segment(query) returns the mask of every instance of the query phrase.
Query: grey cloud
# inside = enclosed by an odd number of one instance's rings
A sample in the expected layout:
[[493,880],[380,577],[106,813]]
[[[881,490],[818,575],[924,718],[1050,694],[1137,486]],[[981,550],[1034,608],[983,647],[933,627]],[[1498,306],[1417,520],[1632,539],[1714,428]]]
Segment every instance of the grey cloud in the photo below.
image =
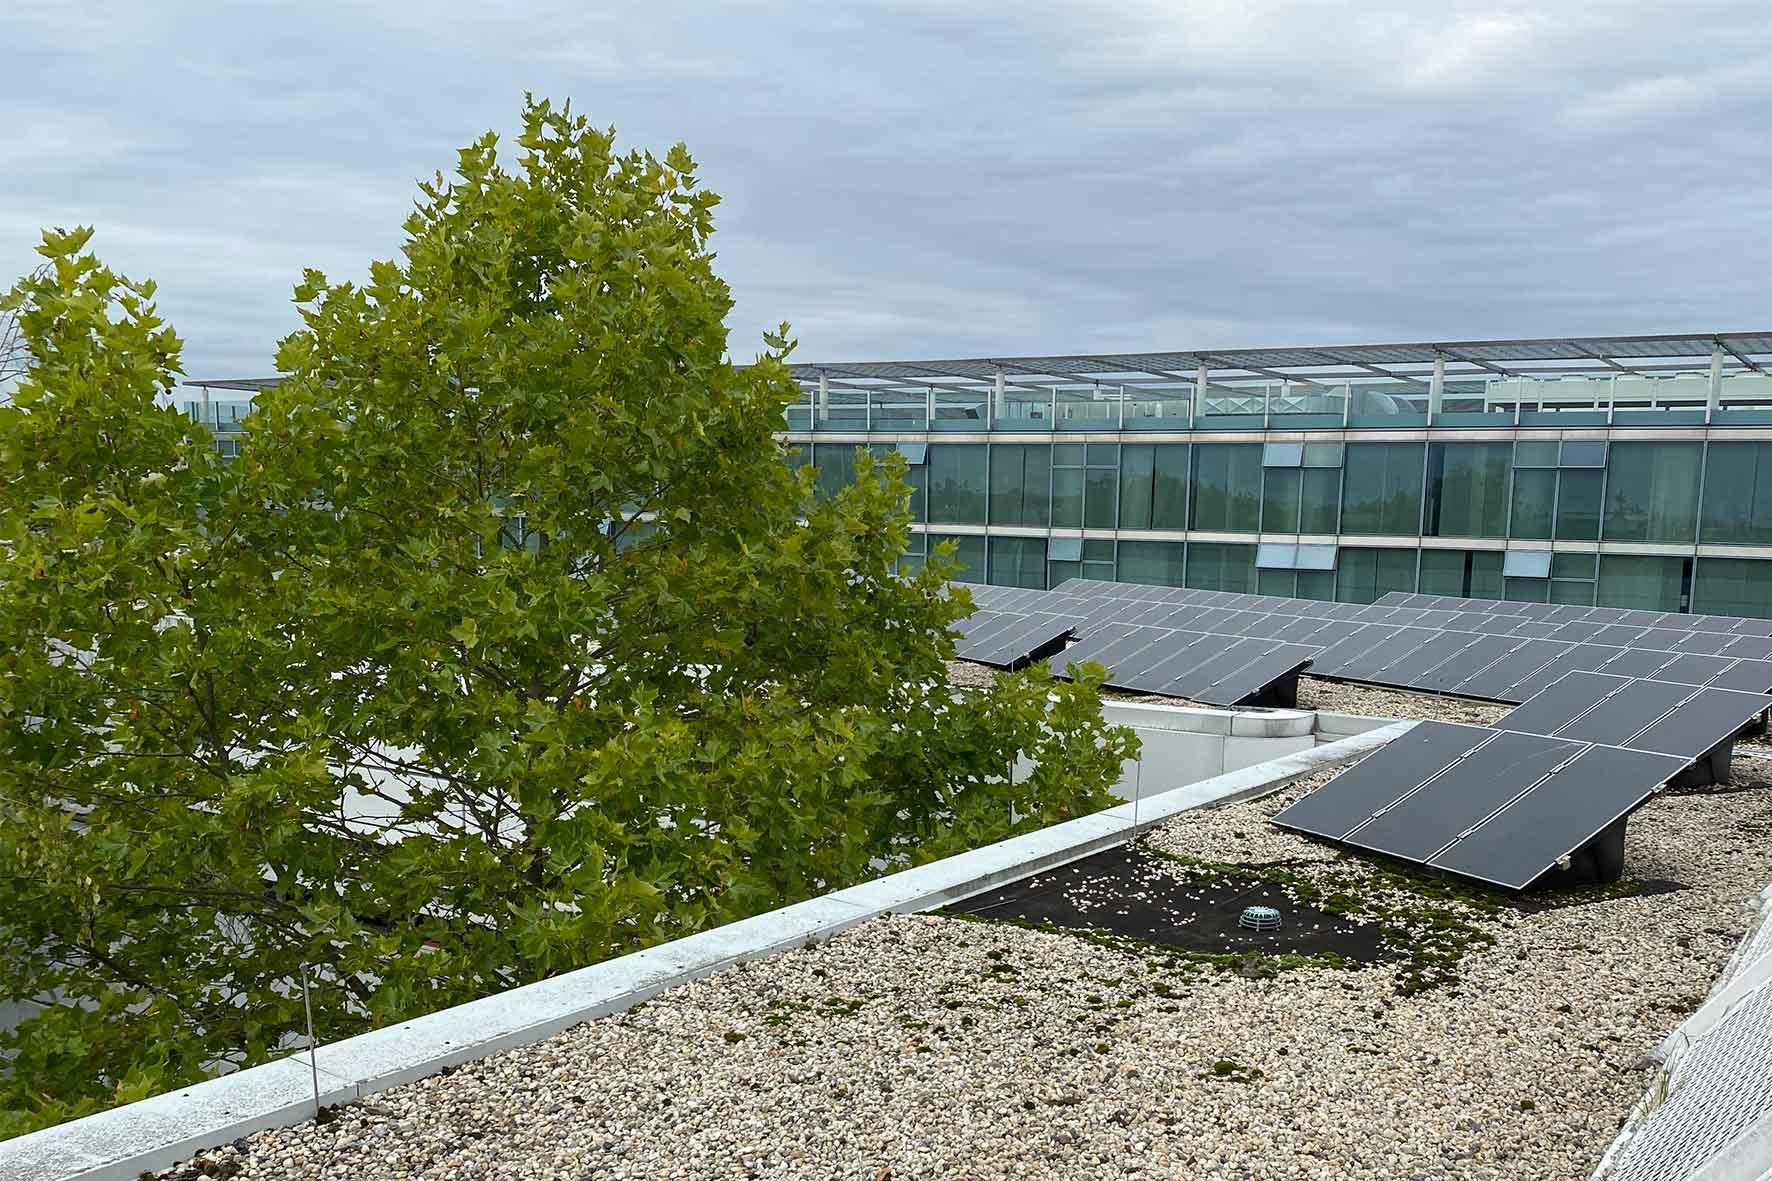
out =
[[295,325],[288,289],[305,264],[343,278],[396,251],[415,178],[452,165],[455,149],[489,127],[509,132],[523,90],[564,99],[643,147],[686,141],[723,201],[715,247],[737,298],[731,349],[749,358],[765,326],[791,319],[807,360],[1766,326],[1764,277],[1772,267],[1772,166],[1756,142],[1772,108],[1772,26],[1755,0],[1517,4],[1213,0],[981,5],[942,0],[857,5],[460,3],[366,7],[324,2],[215,10],[91,5],[6,11],[0,22],[14,68],[0,95],[0,271],[24,270],[38,226],[91,221],[112,264],[161,281],[162,307],[187,339],[192,374],[265,373],[278,337]]

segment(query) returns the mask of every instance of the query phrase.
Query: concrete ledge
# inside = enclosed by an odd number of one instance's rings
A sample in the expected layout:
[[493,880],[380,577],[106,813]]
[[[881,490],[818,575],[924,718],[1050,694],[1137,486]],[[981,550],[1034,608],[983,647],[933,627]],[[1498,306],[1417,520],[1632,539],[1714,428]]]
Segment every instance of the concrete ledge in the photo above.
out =
[[1103,701],[1102,706],[1103,718],[1112,723],[1134,727],[1202,734],[1230,735],[1233,715],[1231,711],[1208,709],[1193,706],[1115,701]]
[[[1398,722],[1021,836],[406,1022],[318,1048],[321,1105],[343,1103],[509,1049],[535,1043],[580,1023],[625,1010],[668,989],[741,963],[825,939],[881,913],[927,911],[1119,844],[1187,810],[1253,798],[1278,790],[1301,776],[1353,761],[1410,729],[1414,722]],[[306,1053],[0,1143],[0,1176],[10,1181],[128,1181],[258,1130],[301,1123],[313,1115],[312,1077]]]
[[[300,1124],[314,1117],[313,1078],[305,1054],[211,1080],[0,1143],[0,1176],[12,1181],[60,1181],[64,1178],[133,1181],[143,1171],[163,1168],[201,1151],[268,1128]],[[319,1082],[322,1106],[352,1101],[356,1088],[322,1071]]]
[[1277,710],[1265,713],[1244,712],[1232,714],[1231,735],[1241,737],[1304,737],[1312,735],[1316,728],[1316,715],[1308,711]]

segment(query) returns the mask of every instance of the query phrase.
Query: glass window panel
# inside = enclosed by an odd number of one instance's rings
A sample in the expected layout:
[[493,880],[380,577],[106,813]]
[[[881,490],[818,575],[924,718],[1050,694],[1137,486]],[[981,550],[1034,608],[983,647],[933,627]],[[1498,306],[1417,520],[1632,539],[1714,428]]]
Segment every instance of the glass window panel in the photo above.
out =
[[1298,570],[1329,571],[1335,569],[1338,547],[1331,545],[1299,545],[1297,549],[1295,565]]
[[[925,466],[908,466],[904,477],[911,490],[908,500],[908,506],[912,521],[922,523],[926,518],[926,495],[927,473]],[[906,445],[872,444],[869,449],[875,457],[877,463]]]
[[1055,468],[1052,474],[1051,526],[1066,528],[1079,528],[1083,525],[1084,471],[1079,468]]
[[1553,556],[1551,568],[1551,577],[1562,579],[1578,579],[1593,580],[1596,574],[1597,554],[1583,554],[1558,553]]
[[1080,444],[1053,444],[1052,460],[1053,466],[1083,466],[1084,446]]
[[1086,461],[1089,466],[1099,466],[1114,467],[1118,465],[1119,459],[1119,444],[1111,443],[1091,443],[1086,445]]
[[1503,597],[1503,553],[1492,551],[1473,551],[1470,560],[1470,574],[1468,596],[1495,600]]
[[1264,491],[1260,526],[1263,531],[1292,533],[1299,531],[1302,471],[1296,468],[1270,468],[1264,472]]
[[1332,571],[1298,571],[1296,596],[1302,598],[1329,601],[1334,599],[1336,574]]
[[1537,602],[1548,602],[1549,581],[1526,578],[1507,578],[1505,581],[1503,598],[1508,601]]
[[1420,557],[1419,593],[1460,597],[1467,595],[1466,573],[1469,555],[1467,551],[1431,549],[1423,548]]
[[1555,440],[1543,441],[1521,440],[1515,443],[1514,466],[1524,468],[1553,468],[1558,465],[1559,455],[1559,442]]
[[956,550],[951,559],[959,564],[961,570],[953,576],[956,581],[982,583],[985,575],[986,538],[978,535],[954,535],[932,534],[928,539],[931,554],[939,543],[954,542]]
[[1123,447],[1119,473],[1120,485],[1120,512],[1119,525],[1122,529],[1151,529],[1155,476],[1155,444],[1131,444]]
[[1702,444],[1658,442],[1654,443],[1618,443],[1610,451],[1603,532],[1604,539],[1691,543],[1695,538]]
[[1513,478],[1512,507],[1509,535],[1514,538],[1531,539],[1551,539],[1558,477],[1557,471],[1546,469],[1521,469],[1515,471]]
[[1343,461],[1343,444],[1339,442],[1304,443],[1302,455],[1302,462],[1305,467],[1318,468],[1341,468]]
[[1044,538],[1004,537],[991,537],[989,541],[989,583],[996,585],[1046,589],[1046,542]]
[[1184,561],[1184,547],[1182,542],[1122,541],[1118,547],[1118,579],[1124,582],[1176,586],[1183,585]]
[[1303,445],[1299,443],[1280,442],[1264,444],[1263,465],[1267,467],[1297,467],[1301,465],[1303,454]]
[[1424,547],[1420,555],[1420,576],[1419,589],[1421,593],[1497,599],[1502,598],[1503,584],[1501,569],[1504,555],[1500,552],[1429,549]]
[[1086,539],[1083,544],[1082,557],[1085,562],[1103,562],[1112,563],[1115,558],[1115,541],[1108,539]]
[[[1676,558],[1623,555],[1602,555],[1596,601],[1598,606],[1679,612],[1685,560]],[[1613,449],[1615,453],[1628,445],[1621,444]]]
[[[1185,585],[1190,588],[1221,590],[1249,593],[1254,587],[1254,547],[1249,545],[1210,543],[1190,543],[1187,548],[1186,577]],[[1249,448],[1259,456],[1258,445],[1250,444]]]
[[986,480],[986,446],[942,444],[930,446],[927,465],[929,521],[940,523],[984,524],[987,495]]
[[1556,538],[1566,540],[1597,540],[1599,536],[1602,489],[1605,479],[1604,472],[1596,470],[1567,470],[1560,473],[1558,479],[1558,500],[1556,512]]
[[1082,572],[1083,563],[1074,561],[1048,561],[1048,587],[1057,587],[1062,583],[1070,579],[1089,577]]
[[1256,593],[1290,598],[1296,596],[1296,575],[1291,570],[1281,569],[1264,569],[1258,567],[1256,579]]
[[1303,533],[1332,534],[1339,531],[1340,490],[1342,473],[1338,466],[1334,468],[1306,469],[1301,474],[1301,495],[1299,531]]
[[1181,530],[1186,528],[1187,446],[1172,444],[1129,444],[1122,446],[1120,472],[1120,527],[1131,529],[1164,529]]
[[992,445],[990,460],[990,488],[989,511],[991,523],[1028,526],[1048,525],[1050,473],[1048,445],[1031,445]]
[[1193,528],[1205,530],[1254,531],[1259,528],[1262,483],[1261,444],[1201,444],[1194,447]]
[[1551,581],[1550,586],[1550,603],[1587,606],[1594,606],[1595,585],[1594,581]]
[[1564,440],[1561,445],[1560,456],[1560,464],[1564,467],[1604,467],[1606,463],[1607,443],[1602,440]]
[[1772,544],[1772,444],[1752,443],[1713,443],[1710,447],[1705,471],[1701,541],[1713,543]]
[[1083,543],[1081,538],[1066,538],[1056,537],[1050,539],[1047,549],[1047,556],[1054,561],[1077,562],[1082,559],[1082,547]]
[[906,443],[902,442],[895,445],[898,452],[904,456],[908,464],[915,466],[925,464],[927,456],[927,443]]
[[1506,553],[1503,568],[1504,577],[1511,579],[1516,578],[1535,578],[1540,579],[1549,577],[1552,555],[1547,551],[1510,550]]
[[1116,468],[1089,468],[1086,474],[1086,487],[1084,523],[1086,527],[1112,529],[1116,522],[1116,504],[1119,476]]
[[1429,457],[1430,473],[1428,491],[1427,536],[1500,537],[1506,536],[1510,474],[1510,446],[1506,443],[1451,443],[1431,445]]
[[1772,617],[1772,561],[1740,559],[1700,558],[1697,562],[1693,609],[1702,613],[1763,618]]
[[1294,569],[1296,565],[1297,546],[1293,544],[1264,543],[1257,547],[1256,566],[1262,569]]
[[1335,598],[1342,602],[1369,603],[1392,591],[1415,591],[1417,551],[1413,549],[1372,549],[1342,548],[1339,554]]
[[1419,443],[1348,444],[1343,483],[1342,533],[1416,535],[1420,534],[1421,498],[1425,451]]
[[817,471],[817,491],[822,498],[830,498],[855,481],[857,445],[851,444],[817,444],[815,454],[815,464]]

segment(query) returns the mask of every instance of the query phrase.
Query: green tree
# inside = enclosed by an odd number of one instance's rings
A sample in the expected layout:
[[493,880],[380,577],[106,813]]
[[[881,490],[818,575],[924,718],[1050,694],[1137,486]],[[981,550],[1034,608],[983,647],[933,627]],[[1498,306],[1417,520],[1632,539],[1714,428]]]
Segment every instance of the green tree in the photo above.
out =
[[612,136],[545,102],[529,102],[512,170],[490,134],[461,153],[455,176],[422,185],[400,260],[376,262],[361,286],[307,273],[296,292],[305,326],[281,345],[285,383],[262,397],[237,461],[219,465],[184,419],[155,405],[176,372],[176,344],[135,289],[83,256],[84,234],[45,240],[53,272],[14,294],[36,365],[0,423],[0,537],[16,554],[0,577],[0,624],[21,640],[0,671],[0,928],[11,945],[4,995],[63,998],[0,1042],[21,1055],[0,1092],[16,1128],[198,1077],[209,1063],[272,1058],[299,1028],[298,965],[313,965],[316,1024],[326,1039],[473,998],[1102,806],[1134,739],[1101,721],[1095,676],[1054,683],[1040,667],[968,696],[947,685],[948,626],[971,609],[940,557],[913,578],[893,572],[909,535],[903,460],[858,456],[855,482],[834,497],[815,496],[813,472],[791,472],[773,435],[792,396],[785,325],[750,367],[726,361],[727,288],[711,268],[712,195],[698,185],[688,153],[617,153]]

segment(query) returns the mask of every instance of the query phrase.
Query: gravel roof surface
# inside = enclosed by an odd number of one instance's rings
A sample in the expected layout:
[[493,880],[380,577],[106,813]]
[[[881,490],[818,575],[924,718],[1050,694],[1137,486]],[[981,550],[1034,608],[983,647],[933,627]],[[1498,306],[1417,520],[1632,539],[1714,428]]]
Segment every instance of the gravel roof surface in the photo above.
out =
[[[1453,984],[1404,996],[1393,962],[1350,970],[1310,966],[1264,980],[1060,933],[936,916],[883,917],[827,942],[683,986],[638,1009],[365,1100],[328,1123],[262,1133],[210,1157],[209,1169],[240,1178],[864,1178],[1406,1178],[1586,1178],[1649,1078],[1642,1056],[1700,1000],[1747,922],[1743,901],[1772,878],[1772,791],[1758,788],[1658,798],[1630,824],[1627,863],[1636,879],[1676,879],[1684,889],[1553,908],[1501,906],[1481,919],[1494,943],[1472,946]],[[1267,825],[1266,818],[1326,775],[1261,800],[1179,817],[1150,838],[1155,848],[1183,856],[1246,864],[1288,862],[1300,876],[1381,876],[1378,869]]]
[[1515,706],[1332,681],[1309,676],[1300,676],[1297,708],[1400,719],[1419,720],[1427,719],[1485,725],[1495,722],[1512,710]]

